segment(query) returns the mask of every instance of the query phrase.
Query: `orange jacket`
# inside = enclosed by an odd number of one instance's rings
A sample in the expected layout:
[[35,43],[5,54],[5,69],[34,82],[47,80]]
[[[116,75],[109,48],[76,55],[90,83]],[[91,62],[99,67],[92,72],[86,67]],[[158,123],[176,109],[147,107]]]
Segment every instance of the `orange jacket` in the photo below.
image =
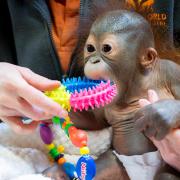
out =
[[50,7],[53,19],[53,23],[52,32],[53,38],[58,54],[60,58],[62,67],[65,72],[67,71],[72,53],[76,44],[77,40],[77,32],[79,21],[79,12],[80,0],[72,0],[68,1],[64,0],[51,0],[49,6],[50,4]]

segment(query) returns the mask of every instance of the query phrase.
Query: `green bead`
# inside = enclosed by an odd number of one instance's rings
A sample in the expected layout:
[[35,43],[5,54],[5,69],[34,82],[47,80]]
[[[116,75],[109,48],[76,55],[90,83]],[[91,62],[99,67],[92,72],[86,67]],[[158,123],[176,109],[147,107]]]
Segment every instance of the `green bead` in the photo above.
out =
[[60,124],[60,118],[56,116],[52,118],[53,123],[56,124]]
[[69,134],[68,129],[72,126],[74,125],[72,124],[67,124],[64,129],[65,132],[68,137],[69,137]]
[[49,151],[49,154],[54,158],[59,155],[59,153],[56,147],[52,149]]

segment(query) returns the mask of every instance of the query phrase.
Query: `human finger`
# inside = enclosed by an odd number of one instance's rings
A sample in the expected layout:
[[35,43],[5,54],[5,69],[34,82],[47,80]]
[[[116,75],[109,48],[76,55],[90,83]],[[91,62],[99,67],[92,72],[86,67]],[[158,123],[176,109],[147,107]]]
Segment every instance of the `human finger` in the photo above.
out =
[[44,112],[46,112],[48,114],[53,114],[55,116],[64,117],[62,118],[67,117],[67,111],[63,109],[60,105],[49,98],[40,91],[31,86],[27,84],[22,90],[22,87],[19,91],[19,95],[24,99],[30,104],[39,108]]
[[29,124],[24,124],[21,119],[21,117],[11,117],[5,116],[7,117],[3,116],[5,117],[1,117],[1,120],[9,125],[14,131],[15,132],[19,134],[29,134],[33,132],[37,127],[39,123],[40,122],[34,121]]
[[1,104],[0,109],[0,116],[21,116],[19,117],[23,116],[23,114],[14,109],[6,107],[7,106],[2,106]]
[[60,86],[60,82],[56,80],[51,80],[45,77],[39,75],[30,70],[30,69],[22,67],[17,67],[17,68],[26,82],[35,88],[41,91],[49,91],[54,89]]

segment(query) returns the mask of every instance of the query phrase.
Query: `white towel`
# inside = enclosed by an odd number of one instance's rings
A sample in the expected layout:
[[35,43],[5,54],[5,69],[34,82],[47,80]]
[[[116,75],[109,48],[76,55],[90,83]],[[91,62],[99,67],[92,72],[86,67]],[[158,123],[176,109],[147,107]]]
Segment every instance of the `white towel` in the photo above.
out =
[[164,163],[159,152],[157,151],[153,152],[149,152],[141,155],[136,155],[130,156],[120,155],[116,152],[114,150],[114,153],[117,157],[123,164],[131,180],[153,180],[156,173],[162,165]]
[[[34,134],[28,135],[21,135],[15,134],[5,123],[0,123],[0,180],[48,180],[49,178],[43,177],[40,173],[44,170],[52,165],[49,161],[47,157],[47,151],[44,144],[43,144],[39,135],[38,129]],[[102,153],[109,149],[111,142],[112,132],[111,128],[109,128],[99,131],[87,131],[88,137],[88,145],[91,151],[91,155],[96,158]],[[76,163],[80,156],[79,149],[74,146],[70,141],[65,134],[63,130],[58,127],[54,126],[53,128],[55,143],[56,141],[57,145],[62,144],[65,146],[65,157],[69,162]]]

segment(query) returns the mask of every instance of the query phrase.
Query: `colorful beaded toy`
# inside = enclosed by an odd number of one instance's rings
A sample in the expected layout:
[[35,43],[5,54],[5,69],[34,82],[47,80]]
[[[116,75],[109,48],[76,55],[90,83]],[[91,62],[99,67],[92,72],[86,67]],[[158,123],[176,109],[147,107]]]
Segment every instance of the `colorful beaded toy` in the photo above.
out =
[[[62,81],[62,85],[58,88],[52,91],[45,92],[45,94],[59,104],[68,111],[70,111],[72,107],[74,111],[80,110],[80,111],[84,110],[88,110],[90,108],[94,109],[94,108],[103,106],[106,104],[110,103],[117,92],[116,89],[116,85],[111,85],[110,81],[92,80],[86,78],[80,79],[82,78],[73,78],[67,79]],[[78,161],[75,168],[73,164],[66,162],[63,152],[64,152],[64,147],[61,145],[57,147],[53,142],[53,134],[50,128],[48,123],[41,124],[40,129],[40,135],[43,141],[46,145],[49,151],[50,156],[59,164],[60,164],[70,179],[87,180],[92,180],[96,173],[96,167],[93,158],[89,155],[90,151],[87,145],[87,134],[83,131],[75,127],[71,121],[69,117],[63,119],[55,116],[52,120],[54,124],[59,125],[64,131],[74,145],[80,148],[81,157]]]

